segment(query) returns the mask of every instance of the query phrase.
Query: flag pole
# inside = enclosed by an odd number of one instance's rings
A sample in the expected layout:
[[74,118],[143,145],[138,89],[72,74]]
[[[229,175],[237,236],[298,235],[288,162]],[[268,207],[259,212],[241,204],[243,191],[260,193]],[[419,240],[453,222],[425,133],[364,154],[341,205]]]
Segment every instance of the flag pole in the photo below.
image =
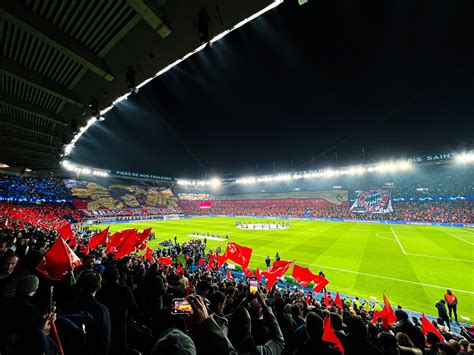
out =
[[52,322],[52,326],[53,332],[56,338],[58,346],[59,346],[60,354],[63,355],[64,355],[63,347],[62,346],[58,333],[55,323],[56,322]]

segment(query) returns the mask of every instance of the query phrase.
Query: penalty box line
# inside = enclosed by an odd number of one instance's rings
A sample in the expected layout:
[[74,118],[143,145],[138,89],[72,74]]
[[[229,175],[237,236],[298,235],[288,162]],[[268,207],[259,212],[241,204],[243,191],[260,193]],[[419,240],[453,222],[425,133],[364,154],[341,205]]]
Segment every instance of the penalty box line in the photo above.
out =
[[391,231],[397,242],[404,255],[407,255],[407,253],[404,248],[397,236],[392,227],[390,227]]
[[[315,264],[308,263],[302,262],[298,262],[298,264],[308,265],[338,271],[355,274],[376,278],[412,284],[434,288],[446,290],[446,289],[450,289],[455,291],[474,295],[474,292],[445,286],[441,286],[430,284],[395,278],[386,276],[371,274],[363,272],[344,269]],[[265,255],[257,254],[253,255],[265,257]]]

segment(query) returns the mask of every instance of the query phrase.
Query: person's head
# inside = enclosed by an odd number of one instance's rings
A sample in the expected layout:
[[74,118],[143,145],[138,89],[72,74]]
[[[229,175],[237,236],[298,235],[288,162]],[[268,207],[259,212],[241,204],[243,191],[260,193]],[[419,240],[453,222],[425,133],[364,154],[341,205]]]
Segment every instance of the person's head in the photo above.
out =
[[447,292],[450,296],[452,293],[453,292],[449,289],[447,289]]
[[89,269],[93,269],[95,265],[95,257],[93,255],[89,255],[84,258],[83,263],[84,267]]
[[400,332],[396,334],[396,338],[400,346],[402,346],[410,348],[414,348],[414,345],[410,338],[409,339],[408,335],[402,332]]
[[379,340],[381,345],[383,349],[383,353],[386,354],[399,354],[398,342],[397,341],[396,337],[391,334],[388,332],[382,331],[379,335]]
[[187,335],[180,330],[176,328],[170,328],[161,335],[155,344],[152,350],[151,355],[196,355],[196,349],[193,340]]
[[407,320],[409,319],[408,315],[405,311],[398,309],[395,312],[396,317],[398,321],[403,320]]
[[306,317],[306,331],[311,341],[320,341],[324,330],[324,326],[322,318],[319,316],[314,312],[309,312]]
[[439,301],[443,304],[444,304],[447,302],[443,299]]
[[82,293],[89,296],[95,296],[96,292],[101,288],[102,279],[101,275],[97,272],[89,272],[81,274],[81,275],[77,281],[77,284]]
[[15,269],[17,265],[19,259],[17,255],[16,256],[12,249],[8,249],[3,255],[0,262],[1,270],[0,270],[2,274],[12,274]]
[[235,345],[240,343],[251,335],[251,319],[249,314],[247,310],[243,307],[239,306],[229,317],[228,330],[229,339],[231,340],[231,343]]
[[211,311],[212,311],[218,314],[218,315],[222,315],[224,309],[226,297],[224,293],[219,291],[215,291],[209,296],[210,306]]
[[461,346],[459,342],[454,339],[450,339],[448,342],[449,346],[455,350],[457,354],[458,353],[461,351]]
[[28,275],[18,280],[17,286],[16,289],[16,293],[17,297],[33,296],[36,292],[39,286],[39,279],[37,276],[33,275]]
[[291,313],[293,318],[297,318],[301,316],[302,314],[301,309],[297,304],[293,304],[292,306],[291,304]]
[[110,284],[117,283],[119,280],[119,273],[117,269],[115,268],[106,268],[102,275],[103,279],[106,284]]
[[8,249],[8,242],[5,240],[0,240],[0,256],[2,256]]

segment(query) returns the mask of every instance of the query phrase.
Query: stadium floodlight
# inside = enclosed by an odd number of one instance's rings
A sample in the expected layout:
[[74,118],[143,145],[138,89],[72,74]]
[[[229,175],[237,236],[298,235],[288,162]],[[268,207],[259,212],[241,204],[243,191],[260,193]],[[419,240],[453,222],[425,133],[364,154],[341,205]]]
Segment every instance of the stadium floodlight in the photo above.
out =
[[412,164],[410,162],[406,161],[398,161],[397,163],[397,167],[401,170],[408,170],[412,168]]
[[466,164],[467,163],[474,162],[474,153],[468,152],[464,152],[456,156],[456,161]]
[[211,186],[212,187],[216,188],[220,186],[221,185],[221,181],[218,177],[214,177],[210,179],[209,182]]

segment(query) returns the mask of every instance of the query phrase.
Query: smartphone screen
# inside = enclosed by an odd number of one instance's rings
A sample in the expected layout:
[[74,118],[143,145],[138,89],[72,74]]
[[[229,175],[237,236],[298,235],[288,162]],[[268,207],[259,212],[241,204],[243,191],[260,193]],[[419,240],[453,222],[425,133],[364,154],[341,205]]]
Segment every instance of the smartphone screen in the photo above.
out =
[[256,294],[258,290],[258,280],[255,278],[250,278],[249,284],[250,288],[250,293],[252,294]]
[[174,298],[172,302],[171,313],[174,314],[193,314],[193,311],[191,306],[187,300],[188,299],[182,298]]

